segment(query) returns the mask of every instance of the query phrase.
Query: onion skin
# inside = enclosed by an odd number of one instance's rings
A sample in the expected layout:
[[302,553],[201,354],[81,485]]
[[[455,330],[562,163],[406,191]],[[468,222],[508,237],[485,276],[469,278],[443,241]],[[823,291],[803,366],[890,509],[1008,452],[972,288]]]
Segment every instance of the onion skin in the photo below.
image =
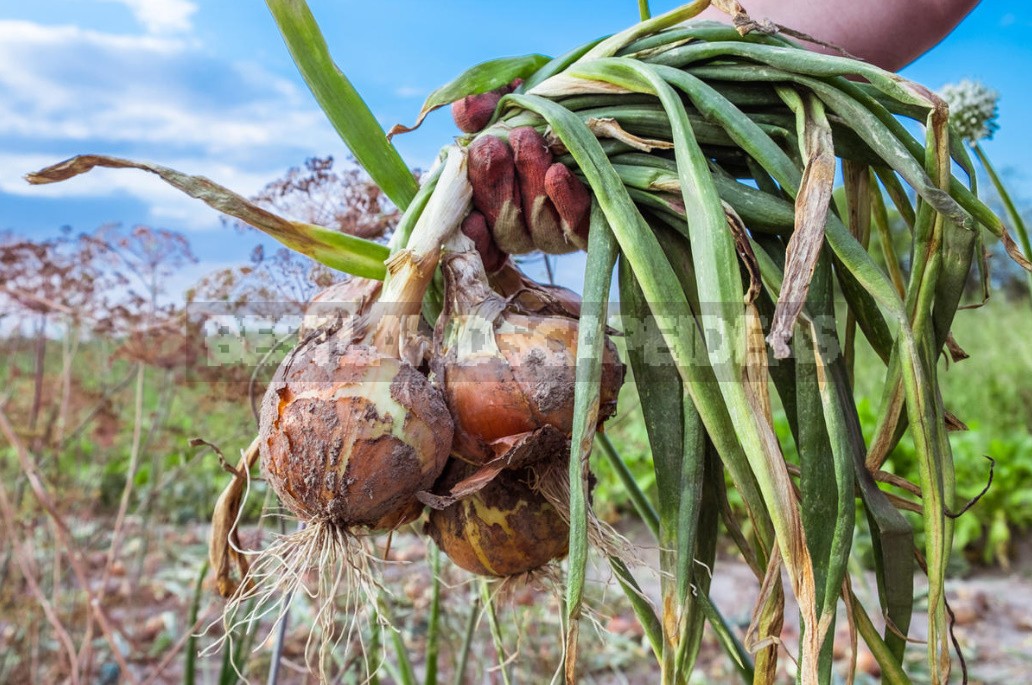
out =
[[495,272],[489,272],[489,281],[492,289],[515,305],[523,312],[546,315],[558,315],[579,320],[581,309],[581,298],[577,293],[565,287],[537,282],[526,276],[511,259],[506,259]]
[[[577,354],[578,322],[570,317],[516,313],[487,286],[483,267],[475,251],[448,255],[443,263],[448,291],[446,312],[439,321],[435,337],[437,352],[433,368],[455,422],[455,454],[471,464],[481,465],[500,455],[491,444],[551,425],[569,437],[572,431]],[[612,343],[608,341],[604,351],[598,420],[600,424],[614,413],[624,370]]]
[[306,306],[298,333],[301,340],[320,329],[337,326],[348,336],[352,336],[359,317],[367,312],[379,295],[382,285],[381,281],[356,277],[352,277],[346,280],[336,283],[318,292]]
[[[567,555],[569,528],[556,510],[539,494],[529,487],[528,480],[533,475],[526,469],[515,471],[504,471],[482,489],[440,511],[431,510],[425,531],[455,564],[475,574],[499,577],[506,577],[530,572]],[[453,459],[437,486],[446,488],[470,472],[472,468]]]
[[[500,356],[477,356],[459,357],[444,369],[446,395],[459,431],[468,432],[485,443],[550,425],[567,434],[572,431],[578,326],[576,320],[560,317],[527,316],[506,312],[494,330]],[[609,346],[604,360],[600,419],[608,418],[615,410],[616,398],[622,379],[622,368]]]
[[329,339],[302,346],[280,366],[264,398],[261,411],[259,441],[262,472],[285,506],[304,520],[324,520],[345,528],[360,526],[376,530],[393,528],[418,516],[421,508],[413,499],[416,492],[430,488],[445,466],[452,440],[452,422],[443,399],[418,370],[397,358],[381,354],[376,348]]

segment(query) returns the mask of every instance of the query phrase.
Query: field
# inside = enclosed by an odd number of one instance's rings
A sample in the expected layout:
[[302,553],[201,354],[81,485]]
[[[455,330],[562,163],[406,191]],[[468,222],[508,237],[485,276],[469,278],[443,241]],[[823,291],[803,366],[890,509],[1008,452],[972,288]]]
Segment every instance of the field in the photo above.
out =
[[[93,645],[96,673],[116,674],[127,665],[138,682],[225,682],[233,677],[224,652],[195,659],[187,655],[211,646],[222,630],[217,624],[201,637],[192,636],[216,620],[220,602],[211,589],[205,558],[207,526],[215,498],[229,478],[213,450],[189,442],[198,437],[217,445],[232,463],[255,433],[247,390],[253,373],[257,394],[289,344],[272,345],[283,333],[239,337],[232,352],[239,363],[227,363],[226,338],[214,335],[190,354],[157,356],[155,351],[181,349],[176,338],[150,341],[148,358],[133,340],[65,332],[60,336],[8,335],[4,341],[2,426],[21,453],[5,446],[2,464],[6,512],[20,522],[15,529],[4,525],[0,593],[0,682],[53,682],[63,677],[59,625],[79,644]],[[950,590],[956,606],[968,614],[962,633],[972,649],[973,672],[1003,673],[1022,666],[1021,658],[999,651],[1020,641],[1020,620],[990,628],[980,620],[996,609],[1020,615],[1024,608],[999,604],[992,583],[1023,582],[1031,567],[1023,540],[1032,518],[1028,486],[1032,472],[1032,354],[1026,346],[1001,347],[999,341],[1032,339],[1028,301],[997,299],[978,310],[960,312],[954,336],[972,358],[940,368],[947,407],[970,428],[953,436],[961,495],[974,498],[988,479],[988,454],[996,461],[993,487],[958,523]],[[474,626],[472,658],[465,669],[474,682],[502,682],[494,645],[507,655],[513,683],[549,678],[561,654],[551,586],[509,588],[490,607],[497,617],[483,610],[481,584],[444,560],[441,586],[432,583],[426,544],[413,534],[419,524],[395,536],[383,566],[385,607],[400,634],[363,628],[371,660],[387,641],[386,664],[401,669],[393,640],[401,639],[413,658],[412,668],[423,669],[427,622],[434,591],[441,592],[441,676],[455,672],[468,626]],[[587,673],[596,682],[650,682],[642,631],[609,575],[596,561],[589,596],[602,631],[586,635]],[[626,533],[650,560],[655,548],[611,466],[597,453],[591,458],[598,482],[594,491],[594,509]],[[620,411],[607,430],[644,492],[655,496],[648,447],[633,386],[628,383],[620,399]],[[720,551],[714,597],[735,626],[745,628],[752,599],[739,588],[754,583],[732,547]],[[275,517],[259,519],[260,512],[276,511],[262,483],[256,482],[247,502],[243,540],[254,547],[295,524]],[[298,601],[284,637],[282,682],[303,682],[304,638],[311,611]],[[243,644],[256,647],[253,655],[237,643],[235,654],[248,677],[264,679],[272,649],[270,620],[242,629]],[[859,356],[856,368],[861,411],[878,403],[877,360]],[[700,664],[715,682],[738,678],[711,635],[707,636]],[[915,481],[912,447],[904,440],[891,459],[892,471]],[[82,580],[102,609],[108,635],[86,617]],[[858,567],[871,563],[862,525],[853,544]],[[658,594],[658,579],[640,570],[647,592]],[[342,669],[346,683],[366,666],[358,661]],[[24,569],[35,569],[36,587],[25,585]],[[48,601],[52,617],[40,611],[40,600]],[[112,644],[124,653],[124,663],[114,658]],[[255,371],[253,362],[267,356],[266,365]],[[82,643],[87,622],[95,634]],[[791,645],[791,624],[783,638]]]

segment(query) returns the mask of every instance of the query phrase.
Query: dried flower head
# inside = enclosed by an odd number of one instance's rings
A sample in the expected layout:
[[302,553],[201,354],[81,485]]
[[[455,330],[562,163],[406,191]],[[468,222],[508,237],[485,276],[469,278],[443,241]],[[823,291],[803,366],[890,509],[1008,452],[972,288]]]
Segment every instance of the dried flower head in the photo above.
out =
[[999,93],[980,82],[964,79],[957,83],[945,85],[941,90],[940,94],[947,102],[950,108],[950,121],[964,140],[974,144],[983,139],[990,140],[999,126],[997,122]]

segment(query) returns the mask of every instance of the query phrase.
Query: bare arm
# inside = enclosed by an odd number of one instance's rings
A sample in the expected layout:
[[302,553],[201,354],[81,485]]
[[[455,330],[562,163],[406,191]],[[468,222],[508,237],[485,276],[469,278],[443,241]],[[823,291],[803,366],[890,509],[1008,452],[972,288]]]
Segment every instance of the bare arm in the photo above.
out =
[[[936,45],[973,9],[979,0],[740,0],[753,19],[766,19],[838,46],[855,56],[888,70],[897,71]],[[728,22],[727,15],[711,7],[702,14],[702,18]]]

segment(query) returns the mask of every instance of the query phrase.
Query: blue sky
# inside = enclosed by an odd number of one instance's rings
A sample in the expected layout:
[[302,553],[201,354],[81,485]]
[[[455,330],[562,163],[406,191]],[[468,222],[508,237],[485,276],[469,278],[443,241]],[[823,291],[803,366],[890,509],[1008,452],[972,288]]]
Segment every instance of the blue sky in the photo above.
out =
[[[188,172],[206,175],[247,195],[309,156],[331,154],[342,160],[347,153],[298,77],[263,3],[216,0],[50,0],[32,3],[5,2],[0,8],[0,229],[38,237],[55,234],[62,225],[85,232],[107,222],[142,223],[186,232],[202,261],[169,286],[180,289],[211,269],[244,261],[255,239],[221,227],[217,213],[139,172],[99,171],[63,184],[32,188],[21,179],[23,173],[79,153],[98,152],[157,162]],[[525,1],[515,6],[486,2],[309,0],[335,56],[385,126],[411,122],[426,94],[470,65],[493,57],[538,52],[555,55],[587,40],[625,27],[637,19],[637,4],[631,0],[601,3]],[[1032,97],[1026,84],[1032,70],[1031,19],[1010,1],[984,0],[944,42],[902,72],[934,88],[965,77],[983,80],[1000,92],[1000,131],[986,149],[1008,176],[1021,196],[1032,196],[1032,170],[1026,160],[1032,145]],[[446,113],[440,112],[416,132],[397,139],[401,152],[412,165],[425,167],[455,132]],[[673,8],[678,2],[652,2],[654,13]],[[578,259],[563,268],[575,282]]]

